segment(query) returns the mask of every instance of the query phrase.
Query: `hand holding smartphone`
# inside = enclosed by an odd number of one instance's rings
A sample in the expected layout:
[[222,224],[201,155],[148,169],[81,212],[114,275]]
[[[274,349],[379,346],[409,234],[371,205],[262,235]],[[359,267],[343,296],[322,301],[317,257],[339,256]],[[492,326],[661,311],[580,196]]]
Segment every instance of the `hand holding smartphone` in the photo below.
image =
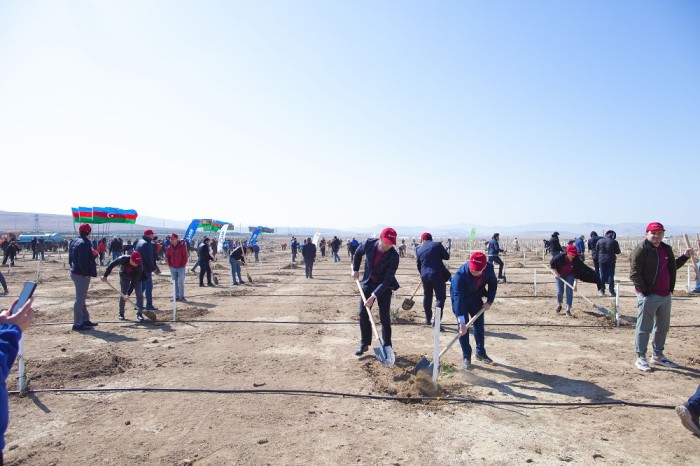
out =
[[7,312],[2,314],[3,319],[0,322],[5,323],[11,323],[17,325],[23,332],[30,326],[34,319],[34,311],[31,306],[33,301],[32,296],[37,284],[36,282],[26,281],[20,295]]

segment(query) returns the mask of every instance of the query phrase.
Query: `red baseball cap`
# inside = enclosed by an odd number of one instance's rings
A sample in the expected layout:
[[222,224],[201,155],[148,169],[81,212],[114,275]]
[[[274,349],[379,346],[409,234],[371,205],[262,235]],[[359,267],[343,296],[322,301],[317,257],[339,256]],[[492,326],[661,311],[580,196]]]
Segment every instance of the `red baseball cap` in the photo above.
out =
[[82,235],[86,235],[91,233],[91,227],[89,224],[85,223],[86,224],[81,224],[79,228],[79,233]]
[[421,240],[428,240],[432,241],[432,235],[428,232],[425,232],[420,235]]
[[153,235],[155,235],[155,232],[153,230],[149,229],[148,229],[144,231],[144,235],[148,236]]
[[652,231],[656,231],[660,230],[665,231],[665,229],[663,225],[659,222],[652,222],[648,224],[646,228],[646,232]]
[[393,245],[396,245],[396,241],[397,235],[396,231],[392,228],[388,227],[384,229],[383,229],[380,235],[380,237]]
[[478,272],[484,269],[487,263],[486,255],[480,252],[474,252],[471,256],[469,263],[469,270],[473,271]]
[[141,254],[137,251],[133,251],[130,256],[130,259],[135,263],[138,265],[142,264],[142,258]]
[[177,234],[173,233],[170,235],[171,239],[173,239],[177,240],[179,238]]
[[578,255],[578,251],[575,245],[571,244],[573,245],[568,245],[566,249],[566,253],[572,255]]

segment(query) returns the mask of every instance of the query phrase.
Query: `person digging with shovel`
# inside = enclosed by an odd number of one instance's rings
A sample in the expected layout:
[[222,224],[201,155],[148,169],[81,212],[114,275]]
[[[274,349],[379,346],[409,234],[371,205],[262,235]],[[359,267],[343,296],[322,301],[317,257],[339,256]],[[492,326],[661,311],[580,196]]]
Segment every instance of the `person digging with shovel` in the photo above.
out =
[[363,256],[367,255],[361,285],[362,291],[366,299],[366,305],[361,298],[359,305],[359,320],[361,336],[360,347],[354,352],[357,357],[367,352],[372,341],[372,328],[365,306],[370,311],[376,301],[379,306],[379,314],[382,327],[382,340],[385,350],[392,353],[390,307],[392,294],[392,290],[396,290],[400,287],[395,277],[399,264],[399,255],[395,248],[397,235],[395,230],[391,228],[385,228],[381,233],[379,239],[369,239],[360,245],[353,256],[352,267],[352,276],[356,281],[359,277],[359,270]]
[[143,285],[147,278],[144,272],[141,253],[134,251],[129,255],[123,255],[112,261],[106,269],[100,280],[107,282],[107,278],[115,267],[119,266],[120,270],[119,274],[121,295],[119,301],[119,320],[125,320],[125,306],[126,296],[130,294],[130,289],[134,289],[136,293],[136,303],[137,311],[136,316],[138,321],[144,321],[143,313],[146,312],[151,320],[155,320],[155,313],[152,311],[144,311],[144,298]]
[[[471,359],[472,349],[469,343],[468,329],[466,324],[468,316],[474,316],[482,309],[486,310],[490,309],[495,299],[498,285],[493,265],[487,262],[487,256],[480,252],[474,252],[467,263],[463,264],[453,276],[451,280],[450,294],[452,305],[452,309],[458,320],[458,331],[461,335],[459,339],[463,355],[462,368],[468,369],[472,366]],[[474,336],[476,344],[476,359],[487,364],[494,362],[488,356],[485,350],[484,317],[483,314],[474,321]],[[486,297],[486,303],[483,302],[482,297]]]

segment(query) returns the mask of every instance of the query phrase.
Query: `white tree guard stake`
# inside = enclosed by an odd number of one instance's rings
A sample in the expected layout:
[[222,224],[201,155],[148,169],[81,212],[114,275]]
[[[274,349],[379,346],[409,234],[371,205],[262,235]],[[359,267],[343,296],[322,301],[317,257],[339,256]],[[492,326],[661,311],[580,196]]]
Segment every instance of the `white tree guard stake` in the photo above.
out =
[[537,296],[537,271],[535,268],[534,273],[534,295]]
[[691,290],[691,280],[690,276],[691,272],[691,268],[689,265],[687,268],[687,291],[690,292]]
[[441,322],[441,316],[442,310],[438,307],[436,307],[434,317],[434,351],[433,368],[432,379],[434,388],[437,389],[438,383],[437,383],[440,365],[439,361],[440,355],[440,350],[439,346]]
[[19,350],[17,359],[18,361],[18,382],[20,394],[26,392],[27,378],[25,370],[24,349],[24,337],[22,336],[19,342]]
[[619,327],[620,325],[620,283],[618,280],[616,283],[615,310],[616,310],[616,326]]

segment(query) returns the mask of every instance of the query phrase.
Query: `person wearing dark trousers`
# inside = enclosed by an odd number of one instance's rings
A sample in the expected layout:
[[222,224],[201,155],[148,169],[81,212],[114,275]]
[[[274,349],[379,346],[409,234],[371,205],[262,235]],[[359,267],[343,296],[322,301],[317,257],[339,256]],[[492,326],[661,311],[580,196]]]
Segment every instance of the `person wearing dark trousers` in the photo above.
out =
[[[474,316],[482,309],[489,310],[495,299],[498,285],[492,262],[488,263],[486,256],[480,252],[474,252],[467,263],[463,264],[452,277],[451,282],[450,293],[453,312],[457,318],[458,324],[459,341],[462,349],[463,357],[462,368],[467,369],[471,368],[471,361],[472,349],[469,343],[469,336],[466,324],[470,317]],[[473,329],[476,346],[476,359],[487,364],[494,362],[488,356],[485,349],[484,315],[482,314],[474,323]],[[486,303],[481,299],[486,296]]]
[[150,310],[154,311],[159,310],[153,304],[153,299],[152,295],[153,287],[153,281],[152,277],[153,273],[160,274],[160,270],[157,264],[156,255],[156,249],[152,239],[155,237],[155,233],[152,229],[147,229],[140,240],[135,245],[134,250],[141,254],[144,272],[147,278],[145,282],[144,290],[146,301],[146,310]]
[[[602,237],[598,235],[596,231],[591,231],[590,236],[587,242],[588,251],[590,251],[594,266],[594,269],[597,275],[600,276],[600,271],[598,254],[596,248],[597,243]],[[599,294],[605,289],[600,287],[598,290]]]
[[382,326],[382,338],[385,347],[392,347],[392,336],[390,310],[392,291],[400,288],[395,276],[399,263],[399,255],[395,248],[397,235],[395,230],[387,227],[381,233],[379,239],[369,239],[360,245],[353,256],[352,267],[352,279],[359,279],[359,269],[362,262],[362,258],[366,255],[363,277],[361,281],[362,291],[366,299],[366,305],[360,298],[359,309],[359,318],[361,338],[359,347],[355,352],[355,356],[360,356],[367,351],[372,341],[372,328],[365,307],[371,310],[375,302],[378,302],[380,319]]
[[290,243],[291,254],[292,258],[292,263],[296,262],[296,258],[298,251],[299,247],[299,243],[296,238],[297,237],[292,237],[292,239]]
[[436,300],[435,307],[441,312],[444,307],[446,296],[446,281],[449,280],[449,273],[442,260],[449,260],[450,255],[440,242],[434,242],[432,235],[428,232],[424,232],[421,236],[421,243],[417,250],[416,264],[420,275],[424,292],[423,304],[425,315],[425,319],[426,325],[434,325],[432,305],[434,291]]
[[241,275],[241,263],[245,264],[245,251],[242,246],[239,245],[232,249],[229,255],[229,262],[231,266],[232,281],[233,285],[243,285],[243,281]]
[[313,267],[316,256],[316,247],[309,237],[302,248],[302,254],[304,261],[306,278],[310,279],[313,278]]
[[596,251],[598,258],[602,287],[599,291],[600,296],[604,296],[604,288],[607,283],[610,295],[615,297],[614,282],[616,262],[616,258],[621,252],[618,242],[616,240],[616,233],[612,230],[608,230],[603,238],[596,242]]
[[0,270],[0,285],[2,285],[3,290],[1,294],[7,294],[8,292],[7,284],[5,278]]
[[505,252],[502,248],[501,250],[499,243],[500,237],[499,233],[494,233],[491,240],[488,243],[488,262],[492,264],[495,262],[499,267],[498,275],[497,279],[505,282],[505,278],[503,275],[503,270],[504,264],[502,260],[499,256],[500,252]]
[[694,395],[691,396],[686,403],[680,405],[675,408],[676,413],[680,418],[683,426],[697,436],[700,436],[700,424],[699,420],[700,412],[700,385],[699,385]]
[[213,256],[209,247],[210,239],[205,237],[202,243],[199,248],[198,253],[199,263],[200,267],[199,278],[199,284],[200,288],[205,286],[203,282],[205,274],[207,278],[207,286],[215,286],[211,278],[211,271],[210,262],[216,260]]
[[107,282],[107,278],[115,267],[119,266],[120,289],[121,293],[118,309],[118,316],[119,320],[125,320],[125,296],[129,295],[131,288],[136,292],[137,320],[144,321],[143,312],[143,291],[142,286],[145,276],[143,270],[141,253],[134,251],[129,255],[123,255],[110,262],[100,280]]
[[341,260],[339,254],[339,250],[341,246],[341,240],[336,236],[335,235],[333,239],[331,242],[331,248],[333,259],[334,262],[338,262]]

